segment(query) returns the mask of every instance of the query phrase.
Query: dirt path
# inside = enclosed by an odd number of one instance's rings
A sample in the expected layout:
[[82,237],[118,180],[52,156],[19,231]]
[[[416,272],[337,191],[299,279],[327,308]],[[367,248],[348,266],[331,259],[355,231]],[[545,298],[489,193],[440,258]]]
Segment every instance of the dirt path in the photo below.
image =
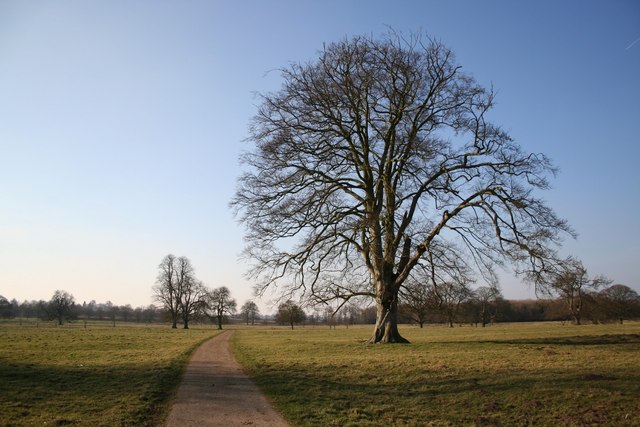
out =
[[280,414],[276,412],[257,387],[244,373],[229,351],[229,339],[233,332],[226,331],[201,345],[192,355],[166,423],[166,427],[209,426],[267,426],[284,427],[288,425]]

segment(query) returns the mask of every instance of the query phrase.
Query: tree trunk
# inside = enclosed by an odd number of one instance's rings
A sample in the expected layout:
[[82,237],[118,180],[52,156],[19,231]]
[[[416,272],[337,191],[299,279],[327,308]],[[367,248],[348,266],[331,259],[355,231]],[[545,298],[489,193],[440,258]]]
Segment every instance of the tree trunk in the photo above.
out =
[[404,338],[399,334],[397,326],[398,310],[398,305],[397,298],[398,294],[397,290],[393,291],[388,289],[384,292],[378,292],[383,295],[376,298],[376,308],[377,306],[376,322],[373,334],[368,343],[410,343]]
[[217,322],[218,330],[222,330],[223,329],[222,326],[222,315],[218,315],[217,318]]
[[177,329],[178,315],[176,312],[173,311],[169,314],[171,314],[172,324],[172,329]]
[[573,321],[574,325],[581,325],[581,322],[580,315],[576,314],[573,314]]

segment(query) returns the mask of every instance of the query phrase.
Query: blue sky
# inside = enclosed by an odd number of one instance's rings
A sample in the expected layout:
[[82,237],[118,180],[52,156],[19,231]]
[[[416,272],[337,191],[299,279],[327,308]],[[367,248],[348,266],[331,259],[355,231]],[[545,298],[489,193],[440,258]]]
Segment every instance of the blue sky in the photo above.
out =
[[[381,35],[390,27],[402,32],[424,31],[452,48],[464,70],[499,93],[492,119],[509,131],[527,150],[547,153],[562,170],[545,198],[579,233],[578,241],[567,241],[563,253],[580,257],[591,274],[601,274],[640,290],[640,170],[637,166],[640,149],[640,3],[633,1],[514,2],[500,1],[230,1],[42,1],[0,0],[0,295],[20,299],[49,299],[56,289],[67,289],[79,302],[93,300],[138,306],[151,303],[151,290],[161,258],[168,253],[190,257],[200,278],[210,287],[227,285],[240,304],[251,297],[251,285],[243,277],[244,267],[237,257],[243,246],[242,231],[228,207],[239,171],[238,155],[243,148],[249,120],[256,110],[256,93],[278,89],[281,80],[277,69],[290,63],[312,60],[324,44],[353,35]],[[502,287],[508,298],[532,297],[531,289],[506,275]]]

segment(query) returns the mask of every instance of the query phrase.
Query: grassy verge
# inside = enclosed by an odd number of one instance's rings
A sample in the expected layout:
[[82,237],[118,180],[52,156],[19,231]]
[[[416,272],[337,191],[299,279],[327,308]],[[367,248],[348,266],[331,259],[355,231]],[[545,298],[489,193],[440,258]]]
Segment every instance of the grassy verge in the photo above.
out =
[[319,328],[243,330],[235,333],[233,347],[237,358],[292,424],[297,426],[448,425],[640,425],[640,324],[572,326],[548,323],[499,325],[486,328],[459,327],[451,329],[443,327],[404,328],[400,331],[413,343],[408,345],[364,345],[361,340],[368,338],[371,329],[356,328],[332,330]]
[[82,327],[41,327],[0,324],[0,425],[24,426],[31,425],[151,426],[159,424],[166,416],[169,402],[179,383],[181,374],[191,352],[201,343],[216,334],[212,329],[172,330],[168,327],[148,326],[111,327],[113,325]]

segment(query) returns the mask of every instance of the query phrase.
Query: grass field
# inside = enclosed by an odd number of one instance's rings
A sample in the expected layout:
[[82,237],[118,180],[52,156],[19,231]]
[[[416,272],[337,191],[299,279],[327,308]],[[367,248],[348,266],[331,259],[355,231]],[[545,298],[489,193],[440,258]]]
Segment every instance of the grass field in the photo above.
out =
[[118,324],[115,328],[110,322],[100,325],[89,325],[86,329],[80,324],[52,327],[48,324],[12,324],[0,322],[0,426],[48,425],[119,426],[157,426],[167,414],[168,404],[179,382],[183,367],[193,349],[216,333],[211,327],[186,330],[172,330],[167,326],[126,326]]
[[404,327],[400,332],[413,342],[408,345],[366,345],[361,342],[370,335],[371,327],[330,330],[326,328],[274,329],[241,330],[235,334],[233,344],[235,355],[275,404],[294,426],[484,425],[509,426],[535,425],[548,426],[566,425],[577,426],[594,425],[627,426],[640,425],[640,324],[575,326],[548,323],[498,325],[486,328],[429,326],[424,328]]

